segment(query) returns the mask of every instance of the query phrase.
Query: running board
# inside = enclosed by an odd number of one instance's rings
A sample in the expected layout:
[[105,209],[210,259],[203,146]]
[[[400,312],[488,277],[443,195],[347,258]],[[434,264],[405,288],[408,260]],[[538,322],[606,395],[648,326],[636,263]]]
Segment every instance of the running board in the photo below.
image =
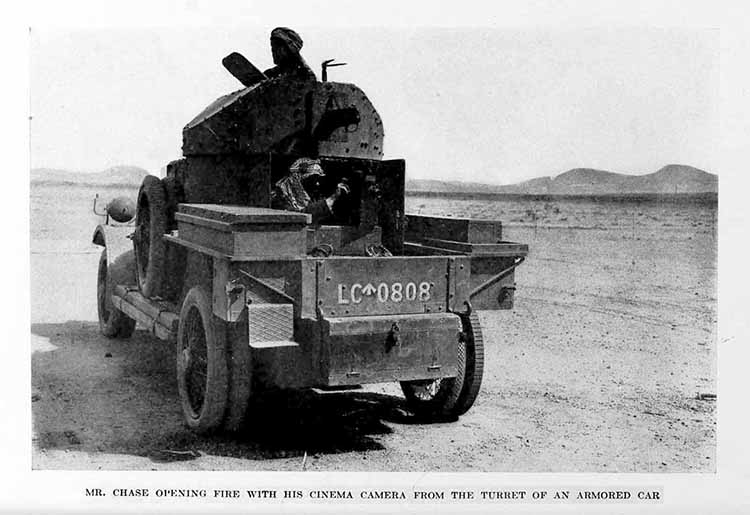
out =
[[159,339],[173,342],[176,341],[179,322],[179,317],[176,313],[173,305],[164,301],[151,300],[142,295],[138,290],[118,284],[112,297],[113,306],[135,320],[146,328]]

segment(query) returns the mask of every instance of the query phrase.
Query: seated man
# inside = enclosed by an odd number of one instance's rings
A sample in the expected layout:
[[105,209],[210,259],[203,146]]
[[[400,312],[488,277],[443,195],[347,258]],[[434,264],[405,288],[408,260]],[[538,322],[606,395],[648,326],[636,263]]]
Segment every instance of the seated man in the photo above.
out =
[[276,66],[265,71],[264,75],[269,78],[273,78],[281,76],[288,76],[291,78],[317,80],[313,72],[301,56],[300,52],[303,42],[300,36],[294,30],[284,27],[276,27],[271,33],[271,46],[273,61]]
[[[311,183],[316,179],[325,176],[318,160],[306,158],[298,158],[291,166],[288,174],[276,182],[273,188],[271,196],[271,207],[275,209],[303,212],[311,214],[313,225],[320,225],[332,219],[334,214],[334,205],[339,198],[350,193],[350,189],[345,180],[339,183],[332,194],[324,198],[320,198]],[[309,190],[313,193],[312,199]],[[303,184],[309,184],[308,188]]]
[[[337,184],[335,191],[326,197],[320,193],[319,180],[326,176],[317,159],[299,158],[290,166],[289,173],[275,183],[271,195],[271,208],[312,214],[312,225],[322,225],[337,219],[336,214],[341,215],[341,211],[346,209],[346,198],[351,192],[346,177]],[[393,255],[380,242],[372,241],[372,235],[377,234],[379,239],[380,231],[374,231],[374,224],[368,227],[359,227],[365,231],[360,232],[352,239],[337,243],[330,242],[317,245],[309,253],[316,257],[327,257],[338,251],[342,242],[344,248],[349,247],[348,252],[373,257],[385,257]],[[344,206],[337,204],[339,200],[344,201]]]

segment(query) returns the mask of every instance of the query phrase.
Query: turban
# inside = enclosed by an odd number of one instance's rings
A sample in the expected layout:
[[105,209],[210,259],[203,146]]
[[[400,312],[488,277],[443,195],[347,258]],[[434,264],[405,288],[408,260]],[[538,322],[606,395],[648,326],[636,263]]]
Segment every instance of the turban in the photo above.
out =
[[291,29],[286,27],[276,27],[271,33],[271,39],[277,39],[285,43],[289,49],[299,54],[299,52],[303,44],[302,40],[298,33]]
[[290,170],[291,173],[300,173],[303,179],[313,175],[318,175],[323,176],[324,174],[319,160],[307,158],[299,158],[291,165]]

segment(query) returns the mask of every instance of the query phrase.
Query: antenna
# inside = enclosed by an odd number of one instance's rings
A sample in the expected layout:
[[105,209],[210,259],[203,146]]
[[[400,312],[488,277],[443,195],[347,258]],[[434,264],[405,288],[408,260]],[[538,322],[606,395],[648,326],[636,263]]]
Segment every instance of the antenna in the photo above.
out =
[[335,59],[329,59],[323,61],[321,65],[322,70],[321,74],[321,78],[322,82],[327,82],[327,68],[346,65],[348,63],[334,63]]

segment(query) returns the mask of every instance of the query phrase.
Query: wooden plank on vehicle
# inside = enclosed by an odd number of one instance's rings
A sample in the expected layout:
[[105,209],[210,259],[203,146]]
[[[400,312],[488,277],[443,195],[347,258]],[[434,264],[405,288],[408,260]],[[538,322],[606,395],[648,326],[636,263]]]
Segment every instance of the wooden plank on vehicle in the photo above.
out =
[[206,220],[211,220],[228,224],[261,224],[306,225],[311,223],[311,214],[266,208],[237,205],[211,204],[179,204],[176,220],[181,220],[186,215],[190,216],[191,223],[197,223],[195,218],[202,219],[201,223],[207,224]]
[[424,256],[447,255],[465,255],[458,251],[450,250],[442,248],[427,246],[420,243],[406,241],[403,246],[404,254],[408,256]]
[[463,218],[430,216],[407,214],[405,235],[407,240],[414,241],[420,241],[426,238],[432,238],[447,239],[452,241],[470,243],[496,243],[502,240],[502,222],[495,220],[483,220]]
[[152,330],[161,339],[170,339],[176,336],[179,324],[179,316],[176,312],[176,307],[172,304],[164,301],[148,299],[139,292],[122,285],[117,285],[112,299],[115,306],[129,316]]
[[498,256],[524,256],[528,254],[528,245],[511,242],[483,243],[469,243],[432,238],[424,238],[424,244],[434,247],[457,251],[469,254],[490,254]]
[[159,339],[167,341],[175,341],[177,337],[177,325],[169,328],[158,320],[156,320],[123,298],[113,295],[112,298],[115,308],[118,309],[148,329]]

